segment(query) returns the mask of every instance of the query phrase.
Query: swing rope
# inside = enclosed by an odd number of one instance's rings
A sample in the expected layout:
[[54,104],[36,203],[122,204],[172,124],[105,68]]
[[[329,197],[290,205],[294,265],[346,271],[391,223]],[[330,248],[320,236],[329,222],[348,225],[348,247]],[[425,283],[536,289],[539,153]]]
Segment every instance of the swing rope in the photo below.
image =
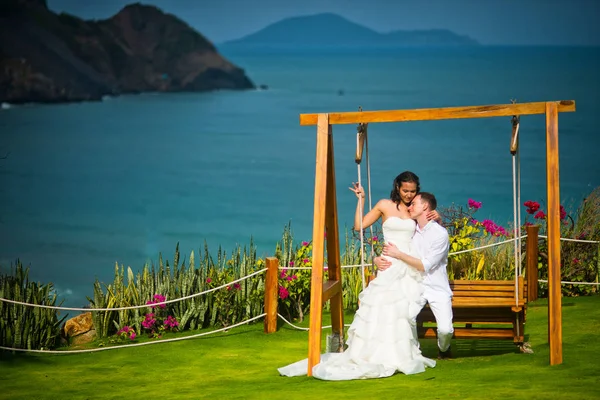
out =
[[[358,178],[357,180],[360,187],[362,187],[361,176],[361,163],[362,159],[363,141],[365,146],[367,167],[367,179],[368,191],[369,211],[372,207],[371,192],[371,179],[369,155],[368,144],[367,124],[359,124],[357,128],[357,142],[355,162],[357,163],[357,174]],[[365,268],[366,268],[365,261],[364,246],[363,215],[360,215],[360,229],[359,233],[361,246],[360,248],[361,260],[361,278],[363,291],[366,287]],[[372,257],[374,252],[373,243],[373,228],[371,224],[370,229],[371,239],[370,243],[371,249],[371,255]],[[363,211],[363,198],[359,196],[359,209]],[[358,111],[362,111],[361,106]]]
[[[521,183],[520,174],[521,170],[520,165],[519,136],[520,116],[514,115],[511,120],[512,128],[512,132],[510,149],[512,156],[512,170],[513,192],[513,219],[514,247],[515,271],[515,307],[519,308],[519,278],[522,274],[521,259],[521,244],[520,225],[521,227],[520,198]],[[516,330],[517,336],[520,336],[519,317],[519,312],[516,313]],[[511,100],[514,105],[517,100]]]

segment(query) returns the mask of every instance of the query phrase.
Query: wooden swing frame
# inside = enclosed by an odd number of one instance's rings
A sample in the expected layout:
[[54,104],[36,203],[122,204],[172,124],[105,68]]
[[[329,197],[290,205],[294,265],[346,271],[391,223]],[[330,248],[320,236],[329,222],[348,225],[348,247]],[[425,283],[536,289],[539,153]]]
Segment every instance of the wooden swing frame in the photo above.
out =
[[[548,278],[549,296],[548,319],[548,334],[550,350],[550,365],[562,364],[562,317],[560,275],[560,207],[558,125],[558,112],[575,112],[575,100],[457,107],[393,110],[307,114],[300,114],[300,126],[317,125],[313,233],[308,362],[308,376],[312,376],[312,367],[320,362],[321,347],[323,303],[330,301],[332,332],[343,341],[344,331],[339,229],[337,205],[332,126],[339,124],[367,124],[372,123],[501,117],[546,114],[546,168],[547,176]],[[328,280],[324,282],[324,262],[325,238],[327,245]]]

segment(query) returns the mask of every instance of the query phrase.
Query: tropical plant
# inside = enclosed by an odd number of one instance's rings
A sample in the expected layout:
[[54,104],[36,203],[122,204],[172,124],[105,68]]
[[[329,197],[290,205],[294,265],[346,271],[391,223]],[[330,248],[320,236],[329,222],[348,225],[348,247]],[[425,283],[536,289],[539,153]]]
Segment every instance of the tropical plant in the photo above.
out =
[[[59,319],[57,309],[34,307],[0,301],[0,345],[7,347],[22,349],[48,349],[53,348],[59,343],[61,326],[66,316]],[[52,283],[43,284],[29,281],[29,268],[24,268],[21,261],[17,260],[15,266],[11,265],[11,273],[0,275],[0,297],[15,301],[32,304],[50,306],[60,306],[62,302],[57,305],[57,296]]]

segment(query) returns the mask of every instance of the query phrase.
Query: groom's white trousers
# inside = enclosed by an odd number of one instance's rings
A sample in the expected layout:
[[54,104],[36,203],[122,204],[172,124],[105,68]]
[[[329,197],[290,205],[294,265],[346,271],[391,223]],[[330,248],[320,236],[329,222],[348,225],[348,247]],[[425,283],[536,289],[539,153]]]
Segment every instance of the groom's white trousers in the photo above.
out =
[[437,341],[439,350],[443,352],[447,351],[450,346],[454,331],[452,322],[453,318],[451,297],[444,295],[431,295],[426,292],[421,298],[421,309],[428,303],[436,319],[437,331]]

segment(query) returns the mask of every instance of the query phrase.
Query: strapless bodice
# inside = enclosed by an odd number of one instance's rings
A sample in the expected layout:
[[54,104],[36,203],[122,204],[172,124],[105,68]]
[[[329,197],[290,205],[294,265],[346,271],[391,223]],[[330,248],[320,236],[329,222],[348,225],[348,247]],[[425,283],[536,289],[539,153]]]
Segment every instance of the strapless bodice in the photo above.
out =
[[410,244],[416,227],[416,223],[413,219],[407,218],[408,219],[392,216],[387,219],[382,225],[382,229],[385,241],[395,244],[398,249],[402,251],[409,252],[410,250]]

